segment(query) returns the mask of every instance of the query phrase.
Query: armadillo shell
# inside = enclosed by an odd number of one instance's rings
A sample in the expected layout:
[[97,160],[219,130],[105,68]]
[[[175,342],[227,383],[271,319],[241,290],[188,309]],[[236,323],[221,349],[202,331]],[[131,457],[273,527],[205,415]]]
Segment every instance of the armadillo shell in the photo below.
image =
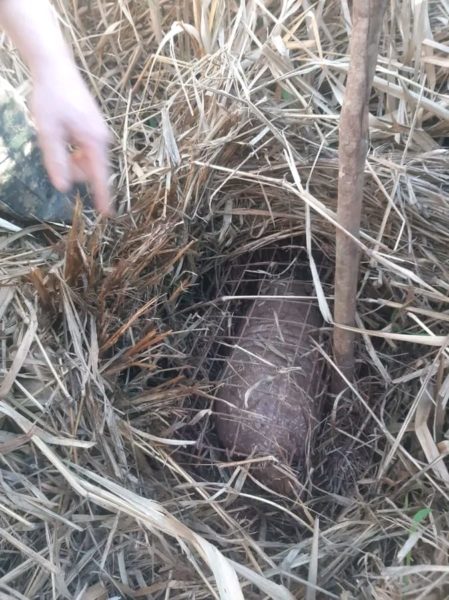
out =
[[[271,456],[282,464],[291,466],[303,473],[314,430],[320,415],[320,400],[324,390],[323,375],[323,364],[312,338],[322,325],[322,319],[315,302],[309,299],[281,298],[269,299],[261,298],[255,300],[248,312],[242,319],[234,348],[227,362],[223,376],[223,384],[218,393],[216,421],[217,432],[222,445],[233,455],[243,457]],[[285,492],[288,488],[287,475],[282,475],[273,462],[266,461],[258,465],[258,476],[262,483],[278,491]],[[263,295],[284,296],[306,296],[306,290],[303,284],[293,279],[271,281],[264,286]]]

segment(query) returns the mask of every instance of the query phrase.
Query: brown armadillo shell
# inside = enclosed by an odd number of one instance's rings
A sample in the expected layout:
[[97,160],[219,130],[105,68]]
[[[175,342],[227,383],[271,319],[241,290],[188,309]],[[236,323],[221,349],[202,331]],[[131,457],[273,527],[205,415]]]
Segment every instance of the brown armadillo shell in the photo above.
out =
[[[218,436],[222,444],[231,454],[239,456],[273,456],[281,463],[298,467],[305,461],[313,430],[319,418],[320,397],[323,391],[322,362],[312,338],[322,325],[322,319],[315,302],[308,299],[267,299],[261,298],[254,301],[248,313],[243,317],[234,348],[227,362],[218,396],[216,422]],[[262,291],[262,295],[289,296],[306,296],[306,288],[302,283],[292,279],[267,282]],[[258,468],[258,476],[263,483],[279,491],[286,491],[286,482],[273,463],[265,462]]]

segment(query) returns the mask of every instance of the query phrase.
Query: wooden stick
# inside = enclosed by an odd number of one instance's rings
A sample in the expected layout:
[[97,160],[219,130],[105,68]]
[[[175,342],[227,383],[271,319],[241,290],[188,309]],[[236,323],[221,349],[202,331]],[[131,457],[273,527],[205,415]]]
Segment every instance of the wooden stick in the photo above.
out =
[[[352,38],[350,44],[350,64],[340,122],[339,154],[338,204],[337,213],[338,221],[349,233],[358,238],[360,229],[364,182],[364,170],[368,145],[368,105],[377,59],[380,34],[387,0],[353,0],[353,21]],[[360,252],[358,246],[343,232],[337,229],[336,242],[335,301],[334,314],[335,325],[334,334],[334,353],[336,365],[349,380],[353,380],[355,363],[354,352],[354,333],[339,328],[338,324],[355,326],[356,301],[359,273]],[[344,383],[339,375],[335,373],[333,383],[333,390],[336,394],[343,389]]]

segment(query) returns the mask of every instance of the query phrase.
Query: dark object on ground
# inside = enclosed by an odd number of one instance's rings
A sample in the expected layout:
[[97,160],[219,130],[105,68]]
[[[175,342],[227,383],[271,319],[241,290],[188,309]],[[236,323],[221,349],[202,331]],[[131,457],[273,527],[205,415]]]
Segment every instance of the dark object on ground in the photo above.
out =
[[79,194],[85,206],[90,208],[91,206],[85,186],[78,186],[68,194],[62,194],[51,184],[44,166],[40,149],[37,143],[36,132],[29,118],[25,107],[16,93],[6,82],[0,79],[0,212],[10,216],[16,220],[28,222],[32,220],[70,224],[77,194]]
[[[234,348],[227,362],[217,404],[216,426],[219,437],[225,448],[234,456],[247,457],[273,457],[257,464],[257,476],[263,484],[281,493],[288,493],[295,478],[289,477],[289,466],[296,470],[300,481],[306,476],[308,458],[314,430],[319,421],[321,399],[324,389],[323,364],[313,339],[322,325],[321,316],[305,285],[294,278],[267,281],[260,293],[266,298],[255,299],[248,313],[242,319]],[[302,296],[302,299],[289,299],[282,296]],[[277,298],[267,299],[266,296],[281,296]]]

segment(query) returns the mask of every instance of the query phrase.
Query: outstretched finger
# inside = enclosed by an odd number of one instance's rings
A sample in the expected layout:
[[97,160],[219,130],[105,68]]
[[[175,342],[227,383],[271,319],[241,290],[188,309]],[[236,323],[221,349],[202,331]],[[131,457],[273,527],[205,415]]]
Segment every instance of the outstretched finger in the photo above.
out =
[[111,198],[108,180],[109,180],[109,168],[105,151],[102,145],[97,143],[91,143],[85,147],[83,154],[82,160],[78,163],[86,175],[86,179],[90,186],[96,208],[101,213],[105,215],[110,216],[114,214]]
[[73,184],[72,180],[69,153],[67,147],[62,131],[54,130],[40,130],[38,133],[38,140],[42,151],[44,164],[51,181],[55,188],[64,193],[68,192]]

